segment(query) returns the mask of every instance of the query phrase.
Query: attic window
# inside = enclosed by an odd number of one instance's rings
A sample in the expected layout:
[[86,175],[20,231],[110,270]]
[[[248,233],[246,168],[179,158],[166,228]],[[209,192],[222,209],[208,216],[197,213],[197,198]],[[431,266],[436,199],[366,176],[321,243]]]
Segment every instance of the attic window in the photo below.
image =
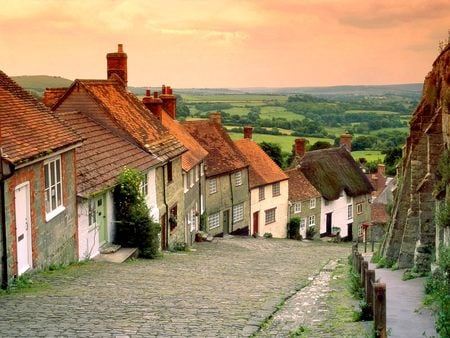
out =
[[280,194],[280,183],[278,182],[273,184],[272,185],[272,193],[273,197],[279,196]]
[[264,200],[265,198],[265,187],[263,186],[261,187],[259,187],[259,201]]
[[314,209],[316,206],[316,199],[314,198],[312,199],[310,199],[310,209]]

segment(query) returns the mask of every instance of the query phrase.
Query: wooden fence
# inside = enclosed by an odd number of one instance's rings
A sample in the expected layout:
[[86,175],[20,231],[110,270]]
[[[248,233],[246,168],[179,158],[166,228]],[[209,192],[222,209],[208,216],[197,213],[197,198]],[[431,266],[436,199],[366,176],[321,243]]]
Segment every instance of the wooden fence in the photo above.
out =
[[360,284],[361,288],[364,288],[364,299],[374,320],[374,329],[376,337],[385,338],[387,337],[386,321],[386,287],[385,283],[375,283],[375,271],[368,268],[368,262],[364,260],[364,258],[362,254],[358,252],[357,244],[354,244],[352,250],[352,258],[353,270],[360,275]]

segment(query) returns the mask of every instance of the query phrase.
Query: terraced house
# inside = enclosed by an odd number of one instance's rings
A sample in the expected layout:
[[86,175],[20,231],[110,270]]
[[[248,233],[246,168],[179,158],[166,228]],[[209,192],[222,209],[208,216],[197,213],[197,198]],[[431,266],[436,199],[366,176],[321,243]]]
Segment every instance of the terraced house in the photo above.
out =
[[371,194],[373,187],[366,176],[356,163],[350,153],[351,147],[351,137],[345,133],[341,139],[341,147],[324,149],[306,152],[304,147],[295,146],[295,154],[294,167],[299,170],[321,195],[320,207],[321,211],[319,231],[321,236],[337,234],[350,240],[359,236],[362,224],[371,221]]
[[257,143],[252,140],[252,127],[246,126],[244,129],[244,138],[240,140],[236,140],[235,143],[249,164],[249,183],[250,193],[251,215],[252,224],[249,230],[250,235],[258,235],[270,234],[274,237],[279,238],[287,238],[287,233],[288,197],[288,177]]
[[176,116],[176,101],[171,102],[170,106],[163,107],[164,103],[167,102],[167,97],[173,97],[172,88],[163,86],[160,97],[156,91],[151,95],[150,90],[147,90],[146,95],[142,101],[146,106],[162,123],[189,151],[182,154],[181,158],[183,174],[184,200],[184,209],[185,219],[184,219],[186,239],[185,240],[189,246],[194,242],[196,233],[199,229],[200,221],[200,215],[205,211],[205,201],[204,203],[205,189],[204,162],[207,152],[181,124],[175,120]]
[[14,276],[18,276],[31,269],[42,268],[50,265],[67,263],[75,260],[77,256],[77,237],[75,158],[75,149],[81,146],[82,138],[57,118],[43,105],[16,84],[4,73],[0,71],[0,146],[3,150],[1,156],[0,186],[1,230],[0,242],[2,253],[1,267],[2,273],[2,287],[6,286],[9,280]]
[[[177,243],[184,243],[186,238],[184,219],[184,195],[182,177],[182,161],[181,156],[187,149],[171,134],[142,102],[127,90],[127,55],[123,51],[123,47],[119,44],[117,52],[107,54],[107,80],[75,80],[68,90],[60,97],[52,107],[56,115],[68,112],[77,111],[104,128],[148,154],[148,158],[135,165],[143,171],[144,179],[142,188],[152,215],[161,225],[161,248],[165,249]],[[110,200],[101,189],[91,192],[84,202],[84,208],[90,204],[96,205],[91,200],[95,198],[102,200],[100,207],[105,208],[104,204],[110,204]],[[114,218],[107,219],[105,241],[114,241]],[[174,96],[169,95],[165,106],[170,106],[176,100]],[[111,149],[112,154],[120,152],[121,149]],[[104,163],[100,162],[95,164],[95,168],[101,167]],[[103,151],[100,144],[100,149],[93,150],[99,153]],[[106,210],[112,209],[107,205]]]
[[211,113],[209,120],[189,121],[181,123],[186,129],[200,144],[208,153],[205,159],[204,169],[206,190],[205,195],[205,213],[207,232],[212,236],[223,234],[233,233],[242,231],[247,235],[250,219],[249,177],[247,161],[221,125],[221,113]]

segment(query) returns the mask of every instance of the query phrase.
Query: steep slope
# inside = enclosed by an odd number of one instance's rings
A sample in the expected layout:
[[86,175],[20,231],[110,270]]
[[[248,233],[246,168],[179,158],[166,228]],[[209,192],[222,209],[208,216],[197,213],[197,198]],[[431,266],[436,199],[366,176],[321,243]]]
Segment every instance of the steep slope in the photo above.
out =
[[433,191],[438,178],[437,173],[437,164],[445,149],[449,148],[450,129],[449,116],[450,90],[450,45],[447,46],[434,62],[432,70],[425,79],[422,98],[410,122],[410,134],[405,145],[402,162],[399,167],[399,183],[396,191],[392,213],[385,240],[382,246],[382,254],[385,259],[392,262],[398,262],[398,268],[415,267],[420,271],[428,271],[435,248],[436,235],[435,214],[437,201],[433,195]]

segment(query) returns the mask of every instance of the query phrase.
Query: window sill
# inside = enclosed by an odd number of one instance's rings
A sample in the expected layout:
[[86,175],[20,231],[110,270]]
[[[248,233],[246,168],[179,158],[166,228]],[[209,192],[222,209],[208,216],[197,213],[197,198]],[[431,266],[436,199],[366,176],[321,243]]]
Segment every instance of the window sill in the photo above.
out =
[[65,211],[65,207],[64,206],[60,206],[49,213],[46,213],[45,218],[46,222],[48,222],[55,217],[64,211]]

